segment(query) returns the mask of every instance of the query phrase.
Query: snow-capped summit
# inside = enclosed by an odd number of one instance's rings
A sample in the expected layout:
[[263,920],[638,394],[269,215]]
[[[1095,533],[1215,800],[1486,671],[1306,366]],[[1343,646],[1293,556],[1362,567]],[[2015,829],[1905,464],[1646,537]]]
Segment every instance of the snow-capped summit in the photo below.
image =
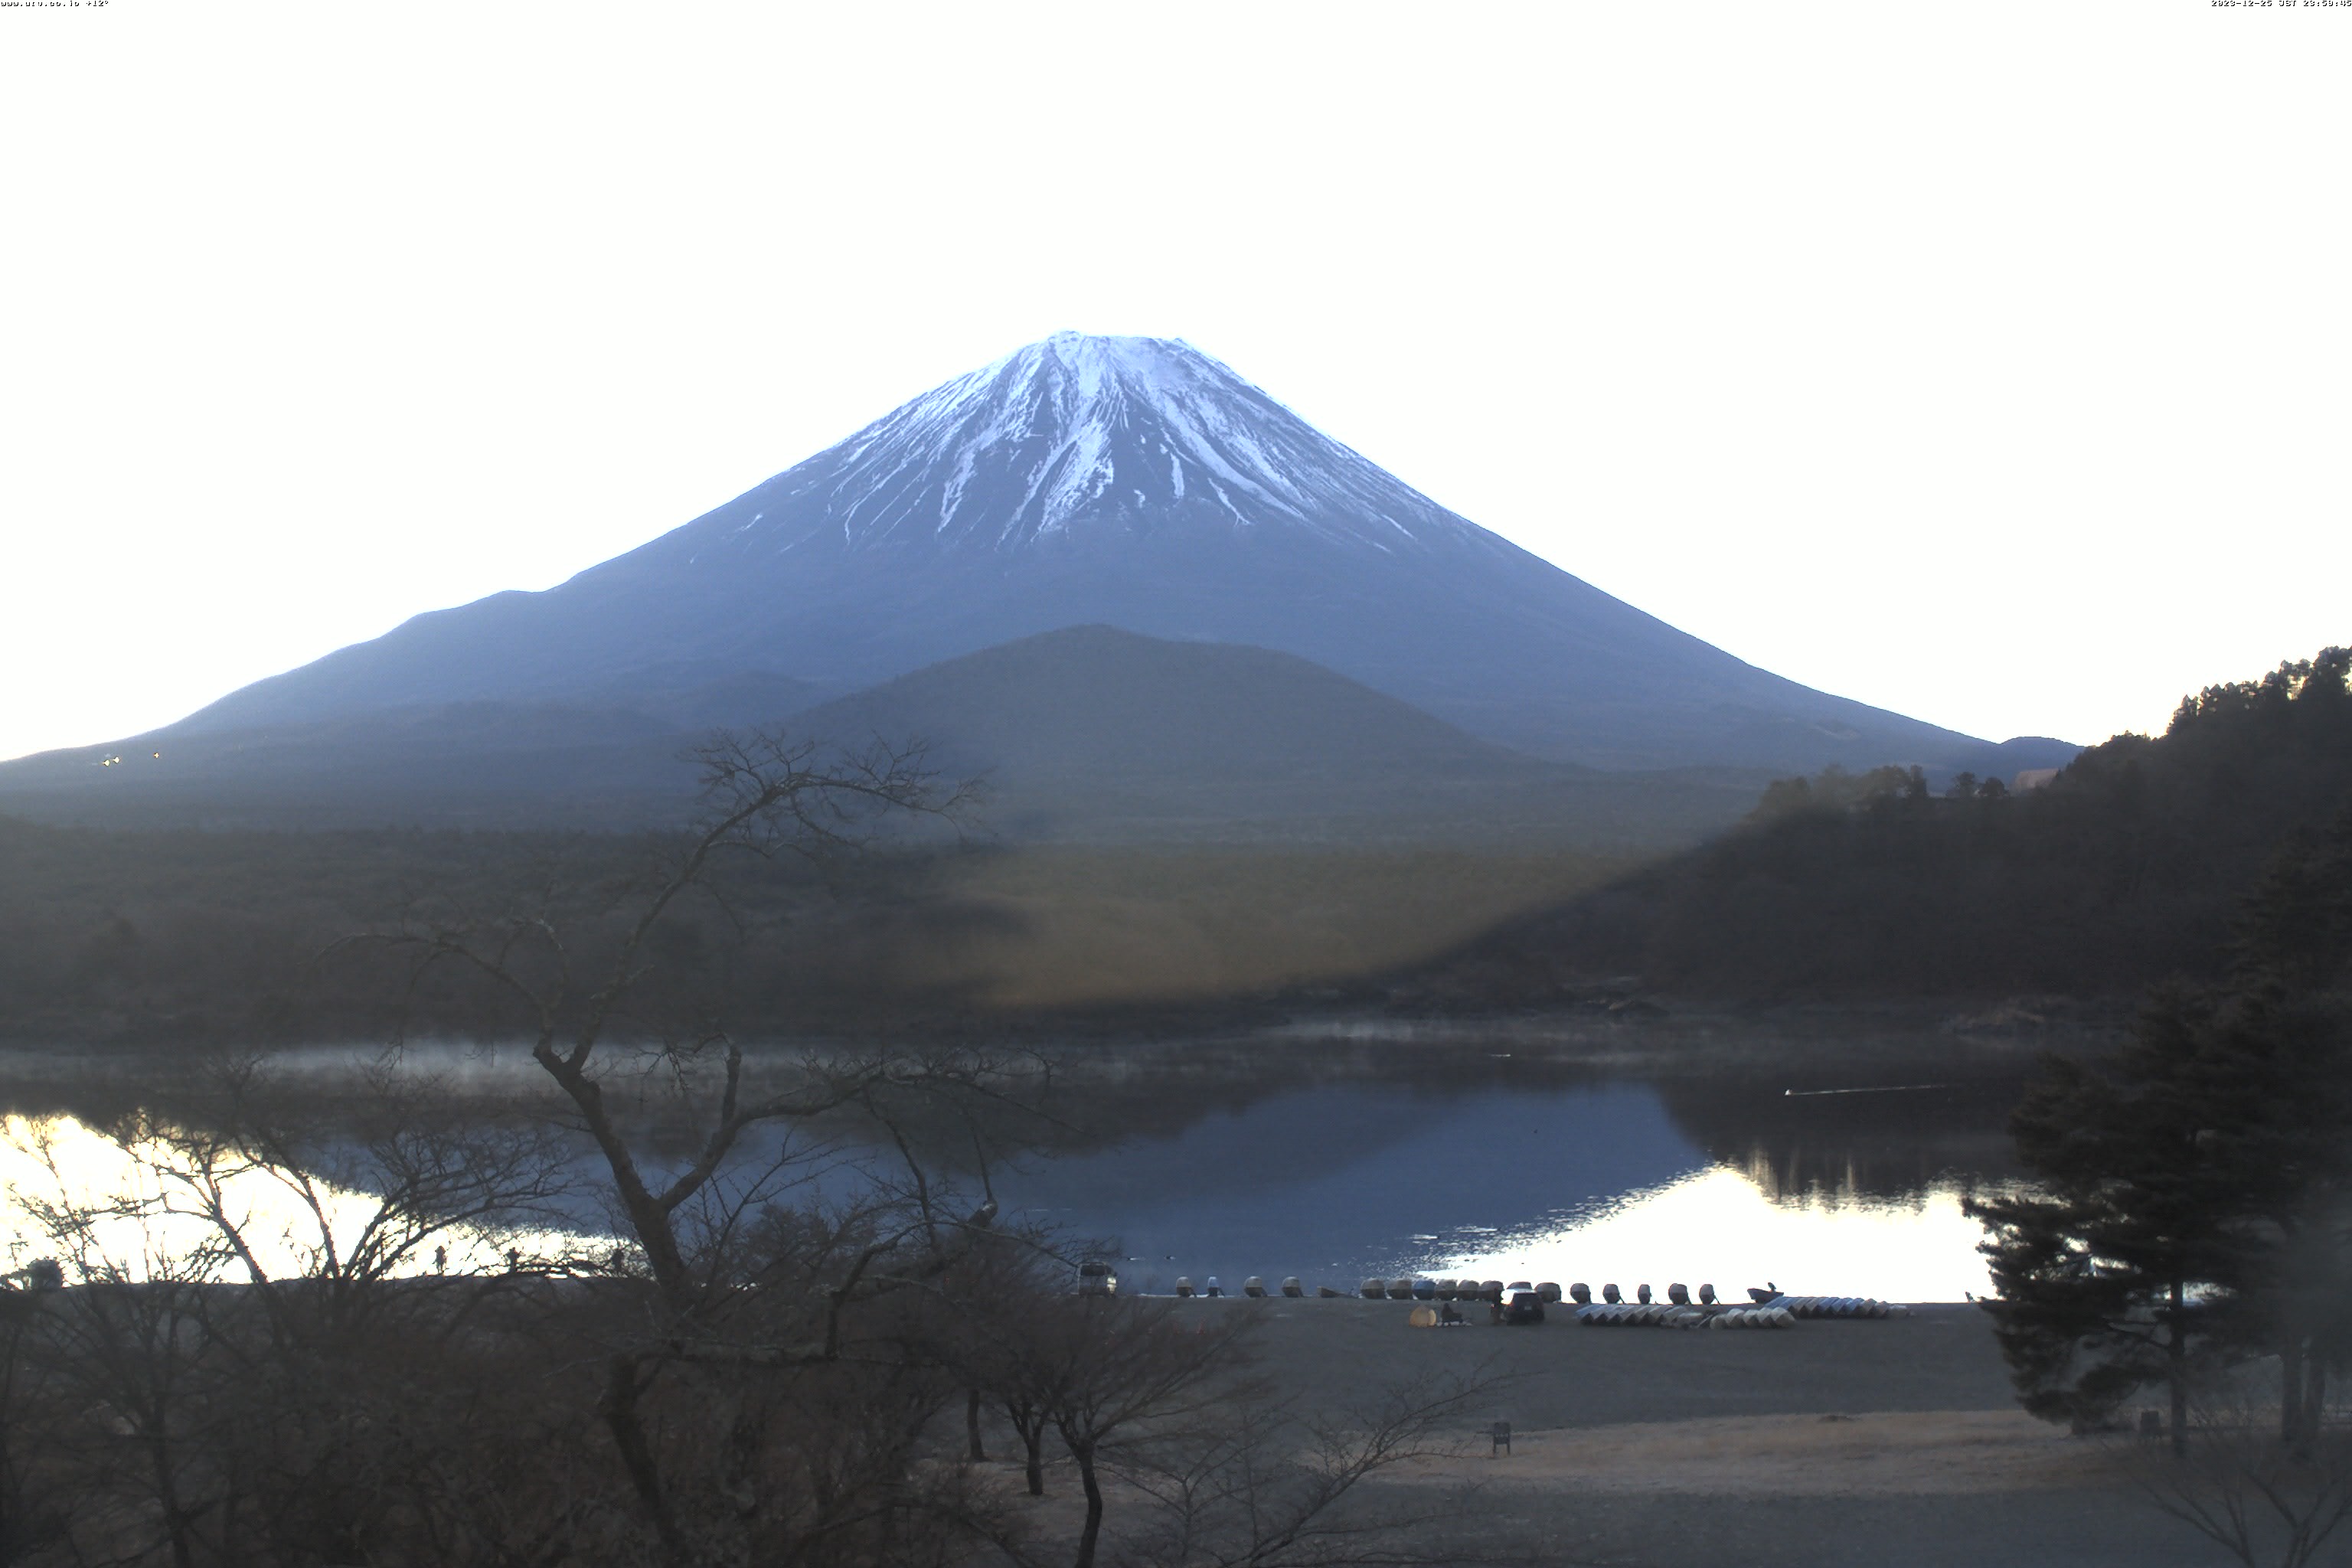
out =
[[791,549],[824,537],[852,549],[887,542],[1003,550],[1087,529],[1298,527],[1336,543],[1391,552],[1433,536],[1466,537],[1479,531],[1310,426],[1218,361],[1181,341],[1062,331],[932,390],[715,514],[758,548]]

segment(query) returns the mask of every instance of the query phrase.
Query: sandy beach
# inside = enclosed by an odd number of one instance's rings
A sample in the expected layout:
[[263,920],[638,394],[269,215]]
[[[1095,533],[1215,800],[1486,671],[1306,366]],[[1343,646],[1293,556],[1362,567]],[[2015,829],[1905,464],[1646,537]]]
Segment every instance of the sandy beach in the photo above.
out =
[[[1789,1330],[1744,1331],[1585,1328],[1561,1311],[1539,1326],[1412,1330],[1407,1302],[1223,1299],[1187,1302],[1181,1311],[1257,1318],[1260,1370],[1276,1394],[1341,1410],[1395,1381],[1430,1373],[1482,1374],[1492,1381],[1454,1457],[1414,1461],[1378,1483],[1398,1498],[1470,1484],[1475,1500],[1437,1549],[1445,1559],[1549,1565],[1737,1563],[1741,1568],[1986,1568],[1986,1564],[2189,1565],[2228,1562],[2213,1546],[2160,1514],[2134,1489],[2132,1468],[2145,1458],[2128,1439],[2078,1439],[2018,1411],[1985,1315],[1969,1305],[1927,1305],[1889,1320],[1807,1321]],[[1510,1452],[1496,1453],[1486,1431],[1493,1421],[1511,1423]]]

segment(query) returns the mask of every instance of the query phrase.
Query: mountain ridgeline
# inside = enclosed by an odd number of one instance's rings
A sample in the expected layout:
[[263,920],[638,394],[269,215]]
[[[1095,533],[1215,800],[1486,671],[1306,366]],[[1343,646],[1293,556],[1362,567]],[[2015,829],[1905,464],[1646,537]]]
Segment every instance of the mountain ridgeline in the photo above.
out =
[[[958,757],[1015,776],[1055,770],[1096,782],[1079,817],[1117,818],[1135,794],[1201,785],[1197,805],[1247,819],[1283,815],[1301,740],[1317,736],[1339,755],[1379,753],[1387,766],[1358,776],[1349,814],[1405,818],[1431,804],[1412,794],[1373,802],[1370,784],[1484,770],[1526,779],[1538,763],[1616,770],[1906,765],[1992,773],[2063,763],[2074,749],[2054,742],[1987,742],[1788,682],[1662,623],[1459,517],[1322,434],[1216,361],[1179,342],[1063,333],[944,384],[704,516],[543,593],[509,593],[418,616],[390,633],[236,691],[167,729],[122,742],[0,764],[0,809],[81,820],[618,825],[652,820],[691,783],[673,755],[710,724],[840,724],[911,702],[956,738]],[[1146,689],[1057,721],[1016,686],[1100,685],[1097,646],[1061,633],[1094,626],[1201,650],[1199,658],[1155,655]],[[1140,758],[1105,713],[1202,712],[1220,702],[1259,713],[1188,750]],[[929,683],[959,693],[951,712],[883,683],[1018,647]],[[1300,660],[1319,668],[1329,709],[1309,716]],[[1066,793],[1021,814],[1042,824],[1072,803]],[[971,720],[1003,713],[1015,727],[984,735]],[[1232,781],[1274,780],[1264,800]]]

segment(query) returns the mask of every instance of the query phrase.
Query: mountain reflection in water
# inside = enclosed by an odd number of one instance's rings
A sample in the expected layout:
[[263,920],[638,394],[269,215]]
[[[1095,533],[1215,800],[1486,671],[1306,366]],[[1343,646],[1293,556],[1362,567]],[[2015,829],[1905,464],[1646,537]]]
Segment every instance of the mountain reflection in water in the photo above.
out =
[[1249,1273],[1352,1289],[1361,1278],[1414,1273],[1634,1284],[1711,1281],[1728,1293],[1771,1280],[1797,1291],[1948,1300],[1987,1289],[1975,1226],[1959,1213],[1964,1191],[2008,1179],[2000,1121],[2013,1084],[1901,1108],[1802,1104],[1760,1084],[1657,1085],[1622,1080],[1446,1090],[1412,1082],[1328,1082],[1209,1112],[1174,1132],[1139,1136],[1086,1154],[1031,1162],[996,1184],[1013,1209],[1120,1246],[1123,1288],[1158,1292],[1214,1273],[1232,1289]]
[[[1248,1049],[1183,1047],[1072,1055],[1057,1076],[1052,1123],[992,1131],[992,1184],[1008,1214],[1117,1247],[1124,1289],[1165,1292],[1179,1276],[1301,1279],[1352,1291],[1362,1277],[1416,1274],[1654,1285],[1711,1282],[1728,1296],[1769,1280],[1796,1291],[1930,1301],[1987,1289],[1975,1226],[1959,1214],[1963,1195],[2015,1180],[2003,1123],[2021,1086],[2013,1066],[1937,1072],[1854,1067],[1634,1076],[1537,1051],[1320,1049],[1254,1044]],[[133,1073],[79,1081],[72,1073],[12,1074],[0,1110],[102,1120],[155,1093]],[[455,1050],[412,1064],[509,1110],[548,1089],[520,1054]],[[804,1192],[843,1198],[865,1181],[854,1126],[815,1130],[850,1156]],[[975,1186],[969,1131],[942,1128],[931,1156],[947,1173]],[[649,1103],[642,1155],[660,1166],[687,1153]],[[295,1069],[318,1079],[320,1115],[332,1119],[331,1064],[315,1058]],[[602,1204],[580,1202],[576,1244],[601,1228]],[[591,1150],[582,1147],[583,1194],[597,1190]]]

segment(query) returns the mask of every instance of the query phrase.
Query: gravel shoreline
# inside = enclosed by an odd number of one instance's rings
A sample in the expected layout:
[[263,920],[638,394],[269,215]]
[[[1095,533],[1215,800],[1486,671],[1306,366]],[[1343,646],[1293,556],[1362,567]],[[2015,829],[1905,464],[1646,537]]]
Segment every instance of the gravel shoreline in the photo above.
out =
[[1255,1319],[1263,1370],[1282,1388],[1343,1404],[1352,1391],[1423,1373],[1468,1375],[1484,1367],[1499,1384],[1485,1420],[1507,1420],[1531,1430],[1703,1417],[2015,1409],[2013,1394],[1985,1313],[1967,1304],[1921,1304],[1904,1316],[1877,1320],[1801,1321],[1790,1329],[1748,1331],[1586,1327],[1558,1308],[1539,1325],[1496,1328],[1477,1314],[1464,1327],[1414,1330],[1406,1321],[1414,1303],[1349,1299],[1224,1298],[1182,1301],[1180,1312]]

